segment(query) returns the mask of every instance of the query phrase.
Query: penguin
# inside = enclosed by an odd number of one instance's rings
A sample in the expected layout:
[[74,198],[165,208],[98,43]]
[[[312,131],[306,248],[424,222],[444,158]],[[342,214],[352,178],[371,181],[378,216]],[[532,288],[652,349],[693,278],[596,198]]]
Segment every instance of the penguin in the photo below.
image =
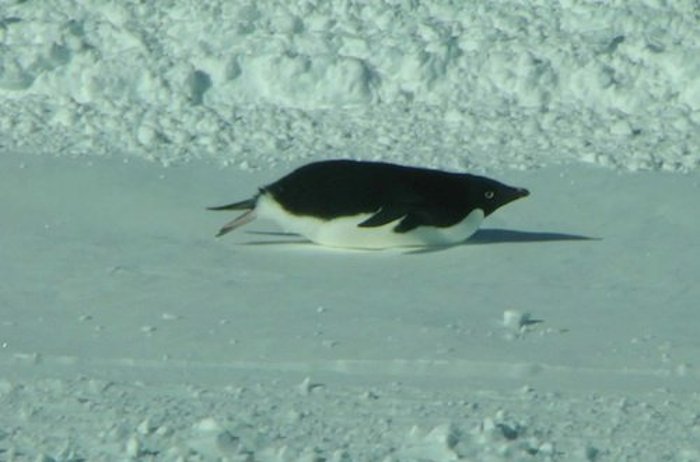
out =
[[528,189],[508,186],[495,180],[481,176],[379,162],[340,159],[314,162],[300,167],[275,182],[260,188],[255,196],[246,200],[207,209],[218,211],[245,211],[241,215],[224,225],[216,236],[220,237],[258,218],[265,218],[277,223],[285,231],[298,234],[320,245],[343,248],[376,249],[396,247],[445,246],[457,244],[466,240],[477,230],[483,219],[505,204],[529,195]]

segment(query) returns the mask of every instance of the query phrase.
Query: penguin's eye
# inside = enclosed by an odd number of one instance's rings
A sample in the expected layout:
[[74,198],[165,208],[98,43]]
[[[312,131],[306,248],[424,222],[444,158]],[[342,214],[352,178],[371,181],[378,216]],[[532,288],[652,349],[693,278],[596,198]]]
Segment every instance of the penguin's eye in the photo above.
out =
[[495,194],[494,191],[489,191],[491,190],[484,192],[484,197],[489,200],[494,198]]

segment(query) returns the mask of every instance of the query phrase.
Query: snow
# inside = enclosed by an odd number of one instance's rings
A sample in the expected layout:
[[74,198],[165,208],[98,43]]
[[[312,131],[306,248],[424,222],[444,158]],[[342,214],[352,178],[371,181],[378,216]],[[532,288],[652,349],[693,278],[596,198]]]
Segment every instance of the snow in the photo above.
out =
[[599,1],[531,2],[508,1],[469,3],[378,1],[229,2],[184,0],[169,2],[47,0],[43,2],[6,1],[0,8],[0,41],[3,51],[0,67],[0,84],[5,110],[0,120],[0,132],[6,146],[50,153],[143,156],[169,163],[195,159],[260,168],[285,160],[355,156],[454,167],[533,167],[557,161],[579,160],[629,169],[685,171],[697,169],[700,138],[700,39],[696,1],[611,3],[602,8]]
[[[341,461],[700,460],[700,345],[697,339],[700,255],[696,242],[700,224],[695,205],[700,192],[700,33],[695,2],[483,2],[477,5],[443,2],[129,2],[44,1],[0,4],[0,409],[0,460],[172,460]],[[306,161],[336,157],[375,159],[479,173],[528,188],[532,194],[487,218],[478,233],[464,245],[447,249],[352,251],[318,247],[260,220],[217,240],[213,236],[227,218],[204,207],[242,199]]]

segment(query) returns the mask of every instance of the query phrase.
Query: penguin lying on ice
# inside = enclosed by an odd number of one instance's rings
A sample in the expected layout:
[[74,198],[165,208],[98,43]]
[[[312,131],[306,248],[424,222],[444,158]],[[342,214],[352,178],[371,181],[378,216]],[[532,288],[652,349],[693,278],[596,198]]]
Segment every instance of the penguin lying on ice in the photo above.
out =
[[217,236],[221,236],[260,217],[272,220],[287,232],[299,234],[318,244],[335,247],[360,248],[386,248],[393,247],[449,245],[459,243],[470,237],[478,228],[483,219],[504,205],[529,194],[528,189],[512,187],[488,178],[464,173],[456,173],[377,162],[345,160],[332,160],[311,163],[301,167],[273,183],[261,188],[258,194],[247,200],[209,209],[214,210],[246,210],[243,214],[222,227]]

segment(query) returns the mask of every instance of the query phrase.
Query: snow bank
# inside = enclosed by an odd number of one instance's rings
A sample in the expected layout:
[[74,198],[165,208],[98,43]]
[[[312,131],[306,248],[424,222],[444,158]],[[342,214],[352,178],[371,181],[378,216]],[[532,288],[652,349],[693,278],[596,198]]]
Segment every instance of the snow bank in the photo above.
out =
[[694,170],[700,163],[700,33],[695,2],[614,2],[604,5],[594,1],[529,2],[506,1],[471,3],[376,1],[227,2],[186,0],[169,2],[47,0],[43,2],[3,2],[0,9],[0,131],[5,147],[33,149],[62,155],[103,155],[114,152],[157,159],[165,163],[196,158],[249,167],[321,157],[387,158],[426,165],[531,167],[558,161],[582,161],[629,169]]

